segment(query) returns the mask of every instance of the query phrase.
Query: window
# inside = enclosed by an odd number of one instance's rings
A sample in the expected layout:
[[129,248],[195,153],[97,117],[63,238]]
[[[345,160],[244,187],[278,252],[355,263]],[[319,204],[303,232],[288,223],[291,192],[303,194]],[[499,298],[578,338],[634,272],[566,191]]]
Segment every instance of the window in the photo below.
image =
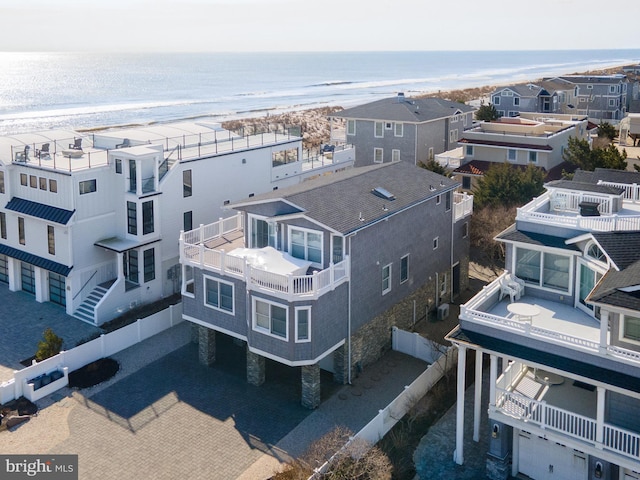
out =
[[450,138],[449,139],[451,143],[456,142],[458,139],[458,130],[456,129],[452,129],[454,130],[450,130],[449,134]]
[[433,240],[433,250],[436,250],[438,248],[439,244],[439,237],[435,237]]
[[610,85],[609,88],[609,93],[615,93],[616,91],[616,86],[614,85]]
[[609,99],[608,103],[609,105],[609,107],[615,107],[616,105],[616,100],[614,99]]
[[127,281],[137,285],[139,281],[138,260],[138,250],[128,250],[123,255],[123,267],[124,275]]
[[515,117],[519,116],[519,112],[517,111],[509,111],[508,113],[509,117]]
[[47,228],[48,249],[48,253],[52,255],[55,255],[55,232],[54,227],[49,225]]
[[374,163],[382,163],[383,161],[383,149],[381,148],[374,148]]
[[570,256],[516,247],[516,260],[515,272],[516,276],[528,282],[544,287],[565,292],[569,290]]
[[436,205],[439,205],[441,202],[441,196],[439,193],[436,197]]
[[471,145],[467,145],[465,149],[465,154],[468,156],[473,156],[473,146]]
[[21,173],[20,176],[20,184],[23,186],[27,186],[27,174],[23,173]]
[[24,246],[26,242],[25,237],[25,227],[24,218],[22,217],[18,217],[18,229],[19,243]]
[[0,170],[0,193],[4,194],[5,192],[5,186],[4,175],[4,171]]
[[149,234],[154,232],[154,216],[153,201],[147,201],[142,204],[142,211],[143,231],[143,235]]
[[7,239],[6,219],[6,215],[5,212],[0,212],[0,237],[3,239]]
[[518,97],[514,97],[513,101],[513,105],[516,106],[520,106],[520,98]]
[[80,195],[89,193],[96,192],[97,189],[96,180],[94,179],[90,180],[82,181],[79,182],[79,191]]
[[392,152],[392,162],[399,162],[400,160],[400,150],[398,149],[393,149]]
[[603,251],[599,248],[597,244],[593,243],[591,243],[587,249],[586,254],[593,259],[602,262],[606,264],[607,260],[605,255]]
[[40,177],[39,180],[39,186],[40,190],[47,190],[47,179],[43,177]]
[[117,158],[116,160],[115,158],[115,172],[118,174],[122,174],[122,159]]
[[504,117],[505,115],[505,111],[503,110],[497,110],[498,116],[500,117]]
[[451,193],[450,191],[445,193],[445,211],[450,211],[451,209]]
[[29,180],[31,189],[32,188],[37,188],[38,186],[38,177],[34,175],[30,175]]
[[468,229],[469,227],[468,222],[465,222],[463,225],[462,230],[462,234],[463,238],[466,238],[468,235]]
[[288,340],[288,309],[283,305],[278,304],[255,298],[253,300],[253,326],[254,330],[278,337]]
[[290,148],[292,149],[280,150],[272,152],[272,166],[275,167],[288,164],[298,162],[298,148]]
[[374,137],[379,138],[383,138],[384,134],[384,126],[383,122],[375,122],[374,127]]
[[276,248],[276,234],[277,230],[276,223],[268,222],[263,219],[255,217],[251,217],[250,242],[250,248],[262,248],[268,246]]
[[296,321],[295,326],[296,330],[295,334],[296,342],[310,342],[310,320],[311,306],[306,306],[304,307],[296,307],[295,309]]
[[392,130],[393,128],[393,123],[389,122],[385,122],[385,130]]
[[351,136],[356,134],[356,124],[355,120],[347,120],[346,134]]
[[395,123],[394,126],[394,135],[397,137],[402,137],[403,135],[403,123]]
[[192,170],[188,169],[190,170],[187,170],[183,171],[183,197],[188,197],[192,196]]
[[447,290],[447,275],[443,273],[440,279],[440,295],[443,296],[446,294]]
[[128,233],[133,235],[137,235],[137,206],[135,202],[131,202],[127,201],[127,215]]
[[400,282],[401,284],[407,281],[409,277],[409,256],[408,254],[402,257],[401,256],[400,265]]
[[230,283],[208,277],[204,277],[205,289],[205,305],[224,312],[234,314],[234,287],[232,283]]
[[129,161],[129,191],[134,192],[138,191],[137,190],[137,178],[136,161],[131,159]]
[[189,231],[193,229],[193,225],[192,212],[193,211],[183,212],[183,230],[185,231]]
[[630,340],[636,342],[640,342],[640,318],[624,315],[622,325],[622,339]]
[[500,105],[500,97],[498,96],[494,96],[493,99],[493,104],[496,105]]
[[57,193],[57,180],[51,179],[49,179],[49,191],[53,193]]
[[462,114],[462,116],[463,126],[467,127],[467,123],[468,119],[467,121],[468,115],[466,114]]
[[471,177],[467,176],[463,176],[462,179],[462,189],[469,190],[471,190]]
[[517,151],[514,149],[508,149],[508,153],[507,157],[508,161],[516,161],[517,159]]
[[340,236],[332,235],[332,261],[334,264],[340,262],[344,260],[344,238]]
[[323,237],[322,233],[291,227],[289,232],[290,242],[290,254],[294,257],[304,259],[312,262],[316,264],[322,265],[322,253]]
[[529,151],[529,162],[534,163],[538,162],[537,161],[537,152],[533,151]]
[[428,158],[429,160],[433,160],[434,158],[434,151],[433,147],[429,147],[428,152]]
[[143,262],[144,282],[148,282],[155,279],[155,249],[151,248],[144,251],[143,256]]
[[382,269],[382,296],[391,291],[391,276],[392,264],[387,264]]
[[194,273],[193,267],[185,265],[183,267],[183,287],[182,294],[187,296],[194,297],[195,290]]

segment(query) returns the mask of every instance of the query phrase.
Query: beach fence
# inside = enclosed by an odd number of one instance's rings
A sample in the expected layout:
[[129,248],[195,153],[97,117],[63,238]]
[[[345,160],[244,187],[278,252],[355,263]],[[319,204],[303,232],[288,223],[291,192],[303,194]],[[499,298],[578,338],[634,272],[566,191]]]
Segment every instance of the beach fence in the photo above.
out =
[[110,356],[134,345],[182,322],[182,304],[179,303],[145,318],[107,334],[103,334],[98,338],[49,358],[18,371],[14,371],[14,378],[0,384],[0,403],[4,403],[23,396],[32,401],[38,400],[68,385],[68,374],[82,367],[99,359]]
[[[457,364],[457,349],[441,345],[422,337],[418,334],[401,330],[393,326],[392,333],[392,349],[422,359],[430,363],[426,370],[409,385],[404,387],[403,391],[383,409],[366,425],[350,439],[340,451],[347,449],[351,443],[360,439],[364,444],[372,446],[379,442],[411,409],[447,372]],[[339,452],[317,469],[308,480],[318,480],[328,469],[332,461],[341,452]]]

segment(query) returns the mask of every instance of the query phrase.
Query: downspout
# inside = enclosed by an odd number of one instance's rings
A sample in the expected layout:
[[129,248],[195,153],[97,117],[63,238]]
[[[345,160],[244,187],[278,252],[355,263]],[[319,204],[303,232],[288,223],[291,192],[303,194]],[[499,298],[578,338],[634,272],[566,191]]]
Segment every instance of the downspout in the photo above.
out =
[[454,302],[453,301],[453,276],[454,254],[454,236],[455,214],[454,195],[453,191],[450,191],[451,199],[451,253],[449,270],[450,272],[450,303]]
[[348,284],[348,337],[347,341],[348,349],[348,384],[351,385],[351,286],[352,282],[351,265],[351,256],[352,252],[351,247],[351,240],[352,236],[351,235],[348,237],[349,241],[349,274],[350,276]]
[[414,164],[417,166],[418,142],[418,125],[416,124],[414,125],[415,129],[415,133],[414,152]]

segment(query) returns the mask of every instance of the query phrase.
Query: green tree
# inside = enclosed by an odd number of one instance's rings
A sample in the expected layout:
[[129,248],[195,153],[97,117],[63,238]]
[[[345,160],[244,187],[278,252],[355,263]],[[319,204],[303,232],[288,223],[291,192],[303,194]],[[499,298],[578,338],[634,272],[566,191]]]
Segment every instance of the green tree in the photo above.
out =
[[43,334],[44,340],[38,343],[38,349],[35,355],[35,358],[37,361],[41,361],[47,358],[57,355],[61,350],[63,342],[63,339],[56,335],[51,328],[47,328]]
[[530,164],[523,170],[506,162],[504,163],[496,163],[491,166],[479,181],[474,191],[474,203],[480,208],[501,205],[506,207],[524,204],[543,192],[544,172]]
[[429,159],[426,163],[422,161],[418,162],[418,166],[425,169],[429,170],[444,176],[448,176],[448,172],[447,172],[446,168],[441,165],[433,159]]
[[497,111],[494,105],[490,103],[487,105],[482,102],[481,101],[481,105],[475,113],[475,119],[482,121],[491,121],[500,118],[500,114]]
[[616,146],[611,144],[604,148],[597,147],[592,149],[587,140],[570,137],[566,148],[563,153],[563,158],[577,167],[586,171],[593,171],[597,168],[603,168],[625,170],[627,167],[627,154],[625,149],[621,153]]
[[608,122],[603,122],[598,125],[597,132],[599,137],[607,138],[611,142],[613,141],[617,134],[616,128]]

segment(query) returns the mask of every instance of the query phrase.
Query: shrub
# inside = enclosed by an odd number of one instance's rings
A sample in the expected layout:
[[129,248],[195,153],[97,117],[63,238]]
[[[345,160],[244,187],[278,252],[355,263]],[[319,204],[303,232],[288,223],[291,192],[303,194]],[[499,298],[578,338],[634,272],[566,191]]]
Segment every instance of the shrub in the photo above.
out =
[[48,328],[43,332],[44,340],[38,343],[38,349],[35,355],[35,359],[38,361],[41,361],[47,358],[57,355],[61,350],[63,342],[63,339],[56,335],[51,328]]

